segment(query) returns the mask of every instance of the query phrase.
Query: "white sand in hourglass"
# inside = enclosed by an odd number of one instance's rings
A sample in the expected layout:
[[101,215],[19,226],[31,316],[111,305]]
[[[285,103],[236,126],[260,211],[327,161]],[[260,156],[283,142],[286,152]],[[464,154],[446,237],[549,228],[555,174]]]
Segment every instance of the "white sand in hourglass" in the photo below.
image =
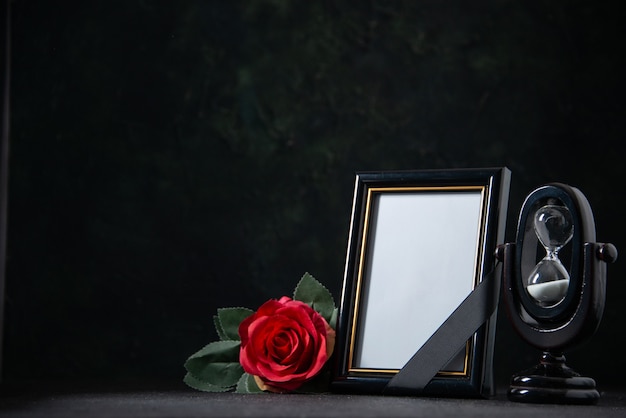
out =
[[569,280],[565,279],[548,282],[528,285],[526,289],[531,296],[538,301],[543,302],[559,302],[564,296],[567,290],[569,284]]

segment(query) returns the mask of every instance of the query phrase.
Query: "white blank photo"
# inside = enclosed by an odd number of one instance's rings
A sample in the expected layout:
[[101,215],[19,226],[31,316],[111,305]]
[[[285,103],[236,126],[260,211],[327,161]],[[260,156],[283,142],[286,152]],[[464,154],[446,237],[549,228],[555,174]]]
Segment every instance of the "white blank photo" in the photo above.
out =
[[472,291],[476,274],[480,241],[480,222],[482,211],[482,194],[480,190],[445,192],[432,191],[372,193],[367,242],[367,257],[364,262],[363,287],[353,367],[365,369],[401,369],[406,363]]

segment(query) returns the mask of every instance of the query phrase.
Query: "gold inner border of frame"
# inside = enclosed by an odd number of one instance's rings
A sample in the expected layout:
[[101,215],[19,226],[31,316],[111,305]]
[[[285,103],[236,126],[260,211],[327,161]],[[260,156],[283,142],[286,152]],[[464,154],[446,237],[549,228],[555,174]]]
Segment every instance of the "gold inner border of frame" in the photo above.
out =
[[[481,191],[481,214],[479,222],[479,235],[476,248],[475,267],[476,272],[472,289],[478,284],[478,280],[482,275],[482,270],[483,244],[485,233],[485,221],[488,210],[486,193],[488,189],[487,186],[422,186],[400,187],[373,187],[368,189],[367,195],[363,229],[360,249],[354,309],[352,313],[352,320],[350,338],[350,346],[348,356],[348,373],[379,374],[397,374],[400,369],[385,369],[359,368],[353,367],[355,343],[361,292],[363,280],[365,258],[367,247],[370,215],[373,195],[377,193],[390,192],[400,193],[415,192],[458,192]],[[466,344],[463,372],[440,370],[436,376],[448,376],[465,377],[469,375],[469,364],[472,353],[474,335]]]

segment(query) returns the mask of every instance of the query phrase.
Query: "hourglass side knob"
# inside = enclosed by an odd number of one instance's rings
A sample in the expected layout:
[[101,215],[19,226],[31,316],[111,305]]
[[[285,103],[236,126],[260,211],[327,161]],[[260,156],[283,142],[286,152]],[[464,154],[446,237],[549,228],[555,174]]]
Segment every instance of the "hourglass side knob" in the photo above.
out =
[[613,263],[617,260],[618,252],[616,247],[612,244],[608,243],[604,243],[599,246],[597,254],[599,259],[607,263]]

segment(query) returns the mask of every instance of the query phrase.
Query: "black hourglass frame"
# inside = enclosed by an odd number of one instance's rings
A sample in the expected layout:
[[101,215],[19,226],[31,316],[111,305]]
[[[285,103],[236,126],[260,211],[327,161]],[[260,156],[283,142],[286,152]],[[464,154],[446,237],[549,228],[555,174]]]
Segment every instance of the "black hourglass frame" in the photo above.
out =
[[[594,379],[581,376],[565,364],[564,350],[580,343],[595,333],[603,314],[606,294],[606,265],[616,259],[617,251],[612,244],[597,243],[594,220],[590,205],[580,190],[565,184],[551,183],[534,190],[526,199],[521,210],[515,243],[509,243],[497,248],[497,258],[503,261],[503,297],[507,315],[514,329],[523,340],[543,352],[539,364],[512,377],[508,398],[514,402],[592,404],[600,398]],[[570,275],[569,287],[560,303],[546,307],[540,305],[526,292],[524,282],[541,257],[539,253],[545,253],[533,228],[534,216],[537,210],[548,203],[565,206],[571,213],[574,231],[562,261]]]

